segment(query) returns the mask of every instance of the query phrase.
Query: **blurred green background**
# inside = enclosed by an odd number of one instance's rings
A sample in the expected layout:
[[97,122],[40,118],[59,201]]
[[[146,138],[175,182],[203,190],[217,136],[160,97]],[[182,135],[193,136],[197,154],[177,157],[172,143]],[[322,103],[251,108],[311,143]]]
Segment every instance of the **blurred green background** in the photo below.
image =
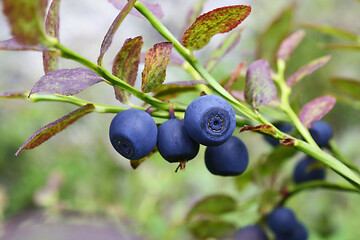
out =
[[[239,210],[227,217],[239,228],[258,219],[257,204],[246,205],[251,198],[258,195],[267,185],[268,177],[262,185],[251,184],[240,188],[241,178],[224,178],[211,175],[203,164],[203,147],[197,158],[189,162],[185,171],[174,173],[176,166],[168,163],[156,153],[134,171],[128,161],[119,156],[111,146],[108,137],[108,127],[114,114],[89,114],[72,125],[52,139],[31,151],[23,151],[17,158],[13,154],[36,130],[74,110],[75,106],[63,103],[31,103],[20,100],[8,100],[0,99],[0,206],[1,224],[6,227],[14,221],[34,221],[31,216],[40,212],[46,221],[62,222],[64,213],[72,213],[71,217],[79,220],[100,219],[112,225],[121,232],[123,239],[195,239],[188,231],[184,220],[187,213],[197,201],[212,194],[228,194],[238,200]],[[360,195],[323,190],[314,190],[299,194],[288,202],[309,230],[311,239],[354,240],[360,239],[360,199]],[[333,57],[328,64],[296,85],[292,98],[296,110],[315,97],[336,91],[330,83],[331,78],[337,76],[360,79],[360,52],[328,49],[321,47],[325,43],[344,43],[346,40],[304,28],[306,32],[305,38],[290,60],[287,71],[289,75],[308,62],[316,58],[329,54]],[[118,11],[107,1],[71,1],[63,0],[61,4],[60,39],[62,43],[91,60],[96,61],[102,39]],[[252,5],[252,12],[247,20],[242,24],[244,28],[240,42],[213,71],[214,77],[220,80],[228,76],[242,60],[250,63],[261,55],[257,50],[262,35],[271,24],[291,2],[286,0],[224,1],[223,5],[248,4]],[[324,24],[348,30],[356,34],[360,34],[360,2],[351,0],[305,0],[295,2],[290,27],[286,32],[291,33],[300,28],[302,23]],[[43,75],[41,53],[0,51],[0,91],[28,90]],[[342,151],[360,167],[359,132],[360,110],[339,100],[335,107],[325,118],[333,127],[335,139]],[[116,35],[112,46],[103,60],[108,66],[126,38],[142,35],[144,39],[143,51],[149,49],[153,44],[165,40],[143,19],[128,15]],[[177,1],[156,1],[162,5],[165,16],[161,21],[179,38],[185,28],[186,16],[194,1],[186,0],[179,5]],[[239,135],[245,142],[250,153],[250,169],[273,149],[257,133],[244,133]],[[113,89],[102,82],[82,92],[79,97],[103,103],[118,105],[113,96]],[[195,54],[203,64],[225,36],[217,35],[211,41],[209,45]],[[291,176],[293,166],[304,154],[298,153],[283,165],[278,174],[286,179]],[[167,72],[167,81],[177,81],[191,79],[185,72],[171,65]],[[0,16],[0,40],[10,39],[10,31],[4,16]],[[205,3],[203,12],[222,6],[218,1],[210,0]],[[60,68],[72,68],[80,65],[67,60],[60,60]],[[335,174],[328,170],[328,181],[344,181]],[[275,39],[285,33],[279,31],[269,39]],[[188,95],[186,100],[190,101],[196,95]],[[133,103],[141,104],[136,98]]]

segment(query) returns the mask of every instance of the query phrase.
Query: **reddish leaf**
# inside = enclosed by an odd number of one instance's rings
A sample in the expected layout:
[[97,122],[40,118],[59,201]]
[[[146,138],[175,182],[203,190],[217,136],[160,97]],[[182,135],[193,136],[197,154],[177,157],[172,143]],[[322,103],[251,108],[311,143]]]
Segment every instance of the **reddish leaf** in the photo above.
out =
[[180,94],[192,92],[199,92],[198,88],[197,87],[198,84],[208,84],[204,81],[192,80],[193,81],[188,81],[174,82],[167,84],[163,84],[157,88],[154,92],[154,97],[161,100],[168,100],[176,97],[180,95]]
[[274,135],[276,134],[275,129],[270,125],[265,124],[261,125],[253,126],[244,125],[244,126],[240,131],[240,133],[246,131],[252,131],[264,133],[270,135]]
[[[53,0],[51,4],[46,18],[45,25],[45,30],[47,35],[54,37],[58,39],[59,37],[59,8],[60,0]],[[58,56],[52,53],[47,52],[43,52],[43,60],[44,72],[47,73],[58,69]]]
[[360,51],[360,44],[323,44],[322,46],[325,48],[330,49],[341,50],[356,51]]
[[251,105],[254,110],[258,107],[269,103],[277,97],[277,91],[275,85],[271,77],[270,69],[269,64],[266,60],[261,59],[252,63],[249,67],[246,74],[245,93],[245,98],[247,102]]
[[191,50],[198,50],[207,45],[211,38],[215,35],[219,33],[225,33],[230,31],[236,27],[250,14],[251,10],[251,6],[241,5],[234,6],[229,6],[215,9],[198,17],[196,20],[185,32],[182,39],[182,42],[184,46]]
[[170,55],[173,45],[171,42],[164,42],[155,44],[152,48],[148,50],[146,55],[145,62],[145,67],[142,73],[142,91],[146,93],[150,92],[154,90],[162,84],[165,79],[166,75],[166,68],[170,61]]
[[47,92],[59,94],[64,95],[73,95],[78,93],[82,91],[88,87],[105,80],[89,69],[85,68],[76,68],[74,69],[62,69],[53,71],[46,74],[38,81],[35,84],[31,90],[29,96],[34,93],[41,92]]
[[300,43],[305,35],[305,31],[301,30],[298,31],[292,34],[283,41],[280,46],[277,53],[277,58],[278,60],[281,59],[285,61],[289,59],[293,52]]
[[90,104],[88,104],[83,106],[63,117],[49,124],[35,132],[26,142],[15,154],[17,156],[25,149],[32,149],[38,146],[52,137],[80,118],[89,113],[93,112],[95,109],[94,105]]
[[223,41],[211,55],[209,60],[206,62],[205,67],[208,71],[212,71],[217,64],[222,60],[225,55],[232,51],[239,42],[240,40],[242,29],[238,30],[240,31],[235,31],[227,36]]
[[47,48],[39,44],[33,45],[26,45],[22,43],[19,43],[15,38],[11,38],[11,39],[0,41],[0,50],[20,51],[28,50],[35,51],[49,51]]
[[97,61],[99,66],[100,65],[101,65],[103,57],[106,52],[112,43],[113,37],[118,28],[123,21],[125,17],[126,17],[133,7],[136,1],[137,0],[131,0],[126,3],[126,1],[125,0],[126,6],[124,3],[124,6],[113,22],[105,36],[101,45],[100,52],[100,54]]
[[246,64],[246,62],[243,62],[239,64],[233,73],[231,77],[228,82],[224,87],[225,90],[229,91],[234,82],[236,81],[240,73],[240,72]]
[[[143,45],[143,41],[141,36],[132,39],[130,38],[126,40],[123,46],[116,56],[114,60],[112,70],[112,74],[116,76],[126,82],[132,86],[134,86],[137,75],[138,68],[140,60],[141,53],[141,49]],[[127,102],[128,94],[127,92],[115,86],[115,94],[117,99],[123,103]]]
[[310,62],[301,68],[291,76],[288,78],[287,83],[288,86],[292,86],[293,85],[304,78],[305,77],[311,74],[318,69],[327,63],[331,58],[332,57],[328,55],[314,60]]
[[327,95],[315,99],[311,101],[304,105],[300,112],[299,117],[300,121],[304,124],[305,127],[310,128],[315,121],[321,120],[324,115],[325,115],[332,109],[336,102],[335,98],[329,95]]
[[45,12],[47,5],[47,0],[3,0],[3,11],[7,18],[11,26],[11,33],[19,43],[26,45],[35,45],[44,42],[46,38],[43,27],[43,21],[45,16]]
[[[164,15],[162,11],[161,6],[158,4],[154,4],[148,3],[144,1],[139,1],[148,9],[159,19],[161,19]],[[122,10],[126,4],[127,2],[127,0],[109,0],[114,6],[120,10]],[[134,9],[133,8],[130,12],[132,15],[143,18],[143,17],[144,16]]]

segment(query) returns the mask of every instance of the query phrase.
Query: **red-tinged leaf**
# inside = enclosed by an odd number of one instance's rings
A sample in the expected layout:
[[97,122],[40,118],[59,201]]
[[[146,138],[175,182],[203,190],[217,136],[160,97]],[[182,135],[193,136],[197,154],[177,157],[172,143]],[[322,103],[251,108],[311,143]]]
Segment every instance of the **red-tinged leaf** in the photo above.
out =
[[354,41],[354,42],[358,41],[358,36],[357,34],[344,29],[339,28],[332,26],[315,24],[307,23],[302,23],[301,26],[315,31],[324,34],[340,38],[347,40]]
[[[164,15],[160,5],[158,4],[153,4],[143,1],[139,1],[151,12],[159,19],[161,19]],[[126,4],[127,2],[127,0],[109,0],[117,9],[122,10]],[[130,14],[131,14],[138,17],[144,18],[144,16],[134,9],[133,8],[130,12]]]
[[360,100],[360,80],[351,79],[343,78],[337,77],[339,78],[333,78],[331,82],[333,86],[341,91],[346,94],[346,95],[356,99]]
[[78,93],[82,91],[88,87],[105,80],[89,69],[85,68],[76,68],[74,69],[62,69],[53,71],[46,74],[38,81],[35,84],[31,90],[29,96],[34,93],[41,92],[47,92],[59,94],[64,95],[73,95]]
[[291,86],[303,79],[305,77],[311,74],[318,69],[326,64],[331,58],[331,56],[327,55],[328,56],[321,57],[310,62],[301,68],[291,76],[288,78],[287,83],[288,86]]
[[35,45],[46,41],[46,37],[44,31],[43,25],[43,21],[45,17],[45,13],[47,5],[47,0],[3,0],[3,11],[7,18],[11,26],[11,32],[15,39],[20,43],[26,45]]
[[[132,86],[134,86],[137,75],[138,68],[140,60],[141,53],[141,49],[143,45],[143,41],[141,35],[133,39],[130,38],[126,40],[123,46],[116,56],[114,60],[112,70],[112,74],[116,76],[126,82]],[[117,99],[122,102],[126,103],[129,96],[127,92],[115,86],[115,94]]]
[[[59,39],[59,10],[60,0],[53,0],[49,8],[45,23],[45,31],[48,35],[56,38]],[[52,53],[48,52],[43,52],[43,60],[44,72],[47,73],[58,69],[58,56]]]
[[196,20],[185,32],[182,39],[182,42],[184,46],[191,50],[198,50],[207,45],[211,38],[215,35],[221,33],[225,33],[230,31],[236,27],[250,14],[251,10],[251,6],[241,5],[237,5],[233,6],[229,6],[215,9],[198,17]]
[[19,43],[15,38],[11,38],[11,39],[0,41],[0,50],[19,51],[29,50],[30,51],[49,51],[47,48],[39,44],[33,45],[26,45],[22,43]]
[[222,60],[224,56],[233,50],[239,42],[240,40],[242,29],[237,30],[239,31],[235,31],[228,35],[223,41],[211,55],[209,60],[206,62],[205,67],[208,71],[212,71],[218,63]]
[[16,153],[15,155],[17,156],[21,153],[20,152],[26,149],[32,149],[38,146],[52,137],[58,133],[63,130],[74,122],[79,119],[85,115],[94,111],[95,109],[94,105],[90,104],[87,104],[70,113],[59,119],[45,126],[34,133],[26,142]]
[[279,143],[287,147],[293,147],[295,144],[295,139],[285,136],[285,139],[283,140],[278,141],[281,142]]
[[293,28],[292,26],[293,22],[294,9],[294,5],[292,3],[280,12],[280,13],[270,24],[263,33],[261,33],[258,39],[257,50],[257,59],[261,58],[266,59],[272,63],[276,57],[276,52],[279,47],[281,43],[290,33]]
[[333,96],[327,95],[320,97],[313,100],[304,105],[299,114],[299,118],[302,123],[303,123],[305,127],[310,128],[315,121],[321,120],[324,115],[325,115],[332,109],[336,102],[336,100]]
[[240,74],[241,71],[246,64],[246,62],[241,62],[243,63],[240,63],[232,74],[232,75],[229,80],[227,84],[224,87],[225,90],[229,91],[231,87],[235,82]]
[[126,4],[124,6],[113,22],[105,36],[102,42],[100,50],[100,54],[97,61],[99,66],[100,65],[102,64],[102,60],[104,55],[112,43],[113,37],[120,25],[131,10],[132,10],[136,0],[131,0],[127,2],[125,1]]
[[233,90],[230,92],[233,97],[234,97],[238,100],[243,102],[247,101],[245,99],[245,93],[243,91]]
[[22,91],[14,91],[10,92],[4,92],[0,93],[0,98],[23,98],[21,99],[27,98],[28,94],[28,92]]
[[305,31],[301,30],[298,31],[292,34],[283,41],[280,46],[277,53],[277,59],[280,60],[280,59],[285,61],[289,59],[293,52],[300,43],[305,35]]
[[184,93],[197,92],[201,91],[197,88],[197,85],[202,84],[207,84],[207,83],[203,81],[193,80],[192,81],[188,81],[174,82],[167,84],[163,84],[153,91],[154,93],[154,97],[161,100],[168,100],[176,97]]
[[263,124],[262,125],[252,126],[244,125],[244,126],[240,131],[240,133],[246,131],[251,131],[260,132],[269,135],[274,135],[276,134],[275,130],[271,125]]
[[173,45],[171,42],[163,42],[161,43],[155,44],[152,48],[148,50],[146,55],[145,62],[145,67],[142,73],[142,91],[146,93],[151,92],[161,85],[164,81],[166,76],[166,69],[170,61],[170,55]]
[[270,68],[269,63],[265,60],[261,59],[252,63],[249,67],[246,74],[245,93],[245,98],[247,102],[251,105],[253,109],[255,109],[260,106],[270,103],[272,100],[276,99],[277,91],[274,83],[271,77]]

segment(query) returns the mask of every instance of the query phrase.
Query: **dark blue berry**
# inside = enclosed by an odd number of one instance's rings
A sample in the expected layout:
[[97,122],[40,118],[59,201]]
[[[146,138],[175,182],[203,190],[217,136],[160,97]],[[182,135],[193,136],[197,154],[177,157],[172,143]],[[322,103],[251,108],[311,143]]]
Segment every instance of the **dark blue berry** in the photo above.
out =
[[266,234],[262,228],[260,226],[256,225],[251,225],[253,226],[247,226],[240,229],[236,231],[233,237],[233,240],[268,240],[268,238]]
[[324,121],[316,121],[309,130],[310,133],[313,138],[318,145],[319,147],[323,147],[327,146],[330,139],[332,138],[333,134],[332,129],[329,124]]
[[111,142],[116,151],[126,158],[131,160],[135,160],[140,159],[146,156],[151,153],[155,146],[157,141],[157,128],[156,124],[153,119],[149,114],[144,111],[136,109],[128,109],[118,113],[111,122],[110,129],[109,133]]
[[280,234],[276,235],[276,240],[307,240],[308,238],[308,232],[304,225],[298,222],[294,230],[287,234]]
[[224,144],[217,146],[210,146],[206,148],[205,155],[205,163],[208,170],[213,174],[223,176],[236,176],[242,174],[246,169],[248,165],[249,159],[248,153],[247,149],[245,145],[239,138],[232,136]]
[[296,228],[297,224],[297,220],[295,215],[291,209],[284,207],[278,207],[270,213],[267,217],[266,221],[270,229],[277,235],[289,234],[291,232]]
[[184,123],[185,121],[185,127],[190,137],[199,143],[208,146],[216,146],[221,144],[231,137],[236,125],[236,119],[234,111],[230,104],[221,97],[214,95],[205,95],[196,99],[189,104],[185,112]]
[[323,180],[325,177],[325,170],[323,167],[319,166],[319,162],[315,159],[310,157],[305,157],[305,158],[299,161],[294,170],[293,177],[294,182],[296,183],[300,183],[315,180]]
[[[290,133],[293,129],[293,125],[286,123],[276,123],[273,125],[281,131],[285,133]],[[264,139],[270,144],[275,147],[276,146],[278,146],[280,144],[278,139],[276,139],[267,135],[264,135]]]
[[199,150],[199,144],[189,137],[185,129],[184,121],[177,119],[169,119],[160,125],[158,130],[158,134],[157,145],[159,152],[163,158],[170,162],[188,161],[194,158],[197,154]]

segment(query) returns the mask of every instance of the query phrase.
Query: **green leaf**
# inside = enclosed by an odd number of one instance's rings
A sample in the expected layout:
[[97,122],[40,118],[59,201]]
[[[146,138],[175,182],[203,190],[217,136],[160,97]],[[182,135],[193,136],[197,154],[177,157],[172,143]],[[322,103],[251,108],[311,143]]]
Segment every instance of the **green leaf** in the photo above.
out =
[[19,43],[27,45],[35,45],[39,43],[45,43],[47,38],[44,32],[44,24],[45,12],[47,5],[47,0],[3,0],[3,11],[7,18],[11,26],[11,33]]
[[346,95],[354,98],[360,100],[360,82],[359,80],[343,78],[335,78],[331,80],[332,85]]
[[203,81],[191,80],[193,81],[173,82],[168,84],[164,84],[159,87],[155,90],[154,91],[154,97],[161,100],[168,100],[176,97],[182,94],[187,93],[195,92],[199,92],[199,90],[196,85],[202,84],[206,84],[207,83]]
[[260,106],[265,105],[269,103],[277,97],[277,91],[275,85],[271,77],[269,63],[265,60],[261,59],[254,62],[249,66],[246,74],[245,93],[245,98],[247,102],[251,105],[253,109],[255,109]]
[[212,71],[217,64],[221,61],[226,54],[227,54],[239,43],[242,30],[241,28],[240,30],[230,33],[217,48],[211,55],[208,61],[206,62],[205,67],[207,71]]
[[310,128],[313,124],[316,121],[321,120],[324,115],[325,115],[332,109],[336,102],[336,100],[333,96],[327,95],[325,96],[319,97],[311,101],[304,105],[299,114],[299,118],[305,127]]
[[354,41],[354,42],[358,41],[358,36],[357,34],[344,29],[339,28],[331,26],[325,25],[314,24],[308,23],[302,23],[301,26],[324,34],[340,38],[346,40]]
[[[59,10],[60,0],[53,0],[48,11],[48,12],[45,23],[45,30],[47,35],[54,37],[58,39],[59,37]],[[47,73],[58,69],[58,56],[50,52],[44,51],[43,54],[43,58],[44,72]]]
[[356,51],[360,51],[360,44],[323,44],[322,46],[325,48],[329,49],[338,50],[343,50]]
[[266,59],[272,63],[275,59],[277,50],[283,40],[289,35],[292,28],[292,24],[294,9],[294,5],[290,5],[282,11],[279,15],[260,36],[258,40],[257,53],[257,58],[259,59],[261,58]]
[[300,43],[305,35],[305,31],[301,30],[298,31],[292,34],[283,41],[282,42],[278,50],[277,55],[277,59],[279,60],[281,59],[285,61],[288,60],[296,48]]
[[206,239],[210,238],[221,239],[225,237],[229,237],[235,232],[236,228],[232,223],[226,221],[218,220],[198,220],[200,221],[193,222],[190,227],[190,231],[196,238],[201,239]]
[[94,105],[90,104],[88,104],[81,107],[61,118],[49,124],[35,132],[26,142],[16,153],[15,155],[17,156],[25,149],[32,149],[38,146],[52,137],[58,133],[63,130],[74,122],[79,119],[85,115],[94,111],[95,109]]
[[265,161],[260,163],[260,165],[256,167],[261,170],[260,171],[262,176],[277,172],[281,169],[282,164],[288,159],[294,156],[298,151],[294,148],[281,145],[279,145],[271,151],[271,153],[267,156]]
[[316,59],[310,62],[304,66],[302,67],[291,76],[287,79],[287,85],[290,86],[291,86],[303,79],[305,77],[311,74],[318,69],[325,65],[331,58],[332,57],[328,55]]
[[250,14],[251,10],[251,6],[241,5],[236,5],[234,6],[229,6],[215,9],[198,17],[194,23],[186,30],[183,36],[182,41],[183,45],[190,50],[196,50],[200,49],[209,43],[210,39],[215,35],[219,33],[225,33],[230,31],[236,27]]
[[205,198],[201,200],[196,204],[193,207],[189,212],[187,216],[187,219],[191,219],[195,216],[202,215],[214,216],[219,215],[226,213],[231,212],[236,210],[236,200],[231,197],[227,195],[213,195]]
[[[126,82],[132,86],[134,86],[136,80],[141,54],[141,49],[143,45],[143,41],[141,35],[133,39],[130,38],[126,40],[123,46],[116,56],[113,62],[112,70],[112,74],[116,76]],[[122,103],[126,103],[129,97],[129,93],[117,87],[114,87],[115,91],[116,98]]]
[[170,61],[170,55],[173,45],[171,42],[163,42],[155,44],[152,48],[147,51],[145,59],[145,67],[142,73],[142,91],[146,93],[151,92],[160,86],[164,82],[166,75],[166,69]]

